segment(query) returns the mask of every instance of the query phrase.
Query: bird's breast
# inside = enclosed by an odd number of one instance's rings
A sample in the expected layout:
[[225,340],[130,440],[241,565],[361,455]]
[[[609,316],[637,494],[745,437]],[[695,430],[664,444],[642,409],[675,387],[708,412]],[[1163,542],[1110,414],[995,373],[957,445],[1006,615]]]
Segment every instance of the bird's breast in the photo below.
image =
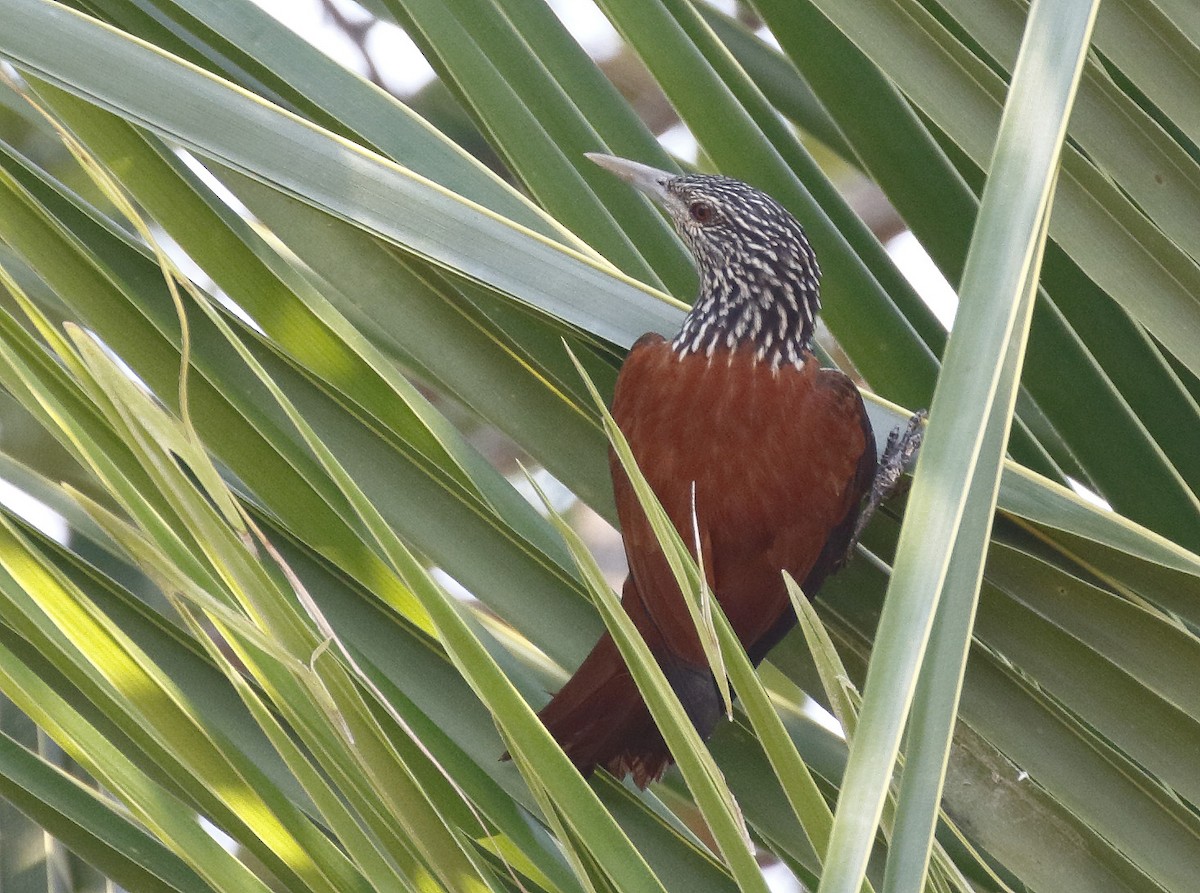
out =
[[774,506],[795,497],[823,503],[849,483],[866,443],[861,417],[861,400],[852,384],[839,371],[823,369],[810,353],[802,366],[784,365],[778,368],[757,360],[752,347],[679,358],[667,342],[642,340],[620,372],[612,410],[643,471],[661,499],[694,482],[709,511],[735,507],[743,515],[753,514],[754,502]]
[[[779,571],[786,570],[802,581],[836,527],[860,499],[858,468],[870,435],[860,396],[852,383],[840,371],[823,369],[810,353],[802,365],[773,366],[756,360],[754,347],[679,357],[660,336],[646,336],[635,345],[619,375],[612,411],[648,481],[685,541],[692,544],[692,494],[694,485],[697,517],[711,551],[710,582],[738,631],[753,636],[754,617],[736,618],[737,612],[755,613],[763,597],[772,604],[785,596]],[[622,470],[613,462],[614,488],[632,573],[647,579],[644,588],[660,578],[661,555]]]

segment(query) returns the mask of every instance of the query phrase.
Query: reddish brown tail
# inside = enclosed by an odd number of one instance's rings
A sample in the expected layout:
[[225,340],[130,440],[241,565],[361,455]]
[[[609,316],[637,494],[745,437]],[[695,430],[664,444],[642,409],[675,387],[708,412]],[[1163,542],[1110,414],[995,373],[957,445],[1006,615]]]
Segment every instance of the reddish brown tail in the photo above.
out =
[[619,778],[630,772],[640,788],[659,778],[671,760],[666,744],[654,723],[610,635],[605,633],[569,681],[540,713],[539,717],[575,765],[586,777],[598,766],[603,766]]
[[[601,765],[619,778],[631,773],[635,783],[642,788],[659,778],[673,759],[610,635],[605,633],[573,676],[538,716],[585,777]],[[669,657],[655,655],[702,738],[709,736],[721,712],[718,693],[708,668],[683,667]]]

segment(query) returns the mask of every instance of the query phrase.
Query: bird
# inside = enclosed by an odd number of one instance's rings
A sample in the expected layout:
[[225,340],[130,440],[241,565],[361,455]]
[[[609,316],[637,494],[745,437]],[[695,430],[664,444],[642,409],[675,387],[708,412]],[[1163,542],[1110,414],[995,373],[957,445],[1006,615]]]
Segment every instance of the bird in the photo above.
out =
[[[697,542],[707,583],[756,666],[796,623],[782,573],[790,573],[810,598],[847,559],[868,503],[879,500],[895,476],[898,456],[908,459],[918,432],[889,438],[888,473],[880,476],[874,432],[855,382],[839,370],[823,367],[810,349],[820,303],[818,259],[800,223],[775,198],[743,182],[721,175],[672,173],[611,155],[591,153],[586,157],[647,196],[664,211],[695,260],[700,292],[674,338],[651,332],[637,340],[621,366],[610,409],[643,474],[694,557]],[[619,778],[630,775],[639,789],[658,779],[674,760],[610,634],[604,633],[574,674],[539,713],[541,721],[585,777],[601,766]],[[621,462],[609,451],[614,495],[629,571],[622,590],[622,606],[649,647],[702,739],[710,736],[725,708],[685,601]]]

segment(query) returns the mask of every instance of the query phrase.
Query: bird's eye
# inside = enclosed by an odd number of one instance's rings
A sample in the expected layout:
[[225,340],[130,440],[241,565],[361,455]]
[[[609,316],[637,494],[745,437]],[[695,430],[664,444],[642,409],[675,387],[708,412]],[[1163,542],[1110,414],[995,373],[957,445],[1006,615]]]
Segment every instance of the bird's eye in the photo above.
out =
[[702,201],[698,201],[692,203],[689,207],[689,214],[694,221],[702,225],[710,223],[716,218],[716,211],[713,205]]

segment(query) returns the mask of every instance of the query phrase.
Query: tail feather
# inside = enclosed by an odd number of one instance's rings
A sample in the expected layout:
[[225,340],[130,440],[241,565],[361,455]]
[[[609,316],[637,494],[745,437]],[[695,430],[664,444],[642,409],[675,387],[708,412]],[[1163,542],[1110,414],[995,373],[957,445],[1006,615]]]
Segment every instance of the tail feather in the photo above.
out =
[[670,754],[647,709],[610,635],[605,633],[572,677],[538,716],[585,778],[601,765],[620,778],[631,771],[640,788],[660,777],[670,762]]
[[[601,765],[619,778],[629,773],[640,788],[658,779],[674,760],[610,635],[606,633],[564,687],[538,715],[574,764],[586,777]],[[670,659],[655,655],[702,738],[710,734],[720,714],[720,701],[709,669],[685,667]]]

